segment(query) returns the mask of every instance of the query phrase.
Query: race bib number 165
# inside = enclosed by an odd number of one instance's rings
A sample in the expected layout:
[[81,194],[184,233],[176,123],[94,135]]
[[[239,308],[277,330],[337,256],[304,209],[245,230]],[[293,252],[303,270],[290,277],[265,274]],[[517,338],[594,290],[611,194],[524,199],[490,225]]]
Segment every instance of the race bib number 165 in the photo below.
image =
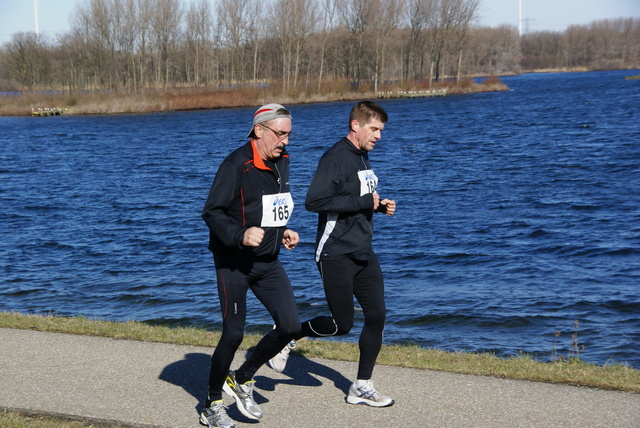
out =
[[262,216],[261,227],[279,227],[286,226],[294,207],[294,204],[290,193],[280,193],[278,194],[263,195],[262,200],[263,214]]

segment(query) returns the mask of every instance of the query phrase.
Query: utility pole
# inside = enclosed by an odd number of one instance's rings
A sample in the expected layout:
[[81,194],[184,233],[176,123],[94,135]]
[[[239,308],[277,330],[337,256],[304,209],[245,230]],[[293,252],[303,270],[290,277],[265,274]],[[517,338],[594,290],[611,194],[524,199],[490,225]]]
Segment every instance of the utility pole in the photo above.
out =
[[522,31],[522,0],[519,0],[519,4],[518,13],[519,13],[518,18],[518,24],[519,36],[522,36],[523,32]]
[[39,32],[38,13],[38,0],[34,0],[34,8],[35,26],[36,40],[39,40]]
[[524,21],[524,33],[528,34],[530,31],[530,23],[536,20],[532,18],[526,18],[522,21]]

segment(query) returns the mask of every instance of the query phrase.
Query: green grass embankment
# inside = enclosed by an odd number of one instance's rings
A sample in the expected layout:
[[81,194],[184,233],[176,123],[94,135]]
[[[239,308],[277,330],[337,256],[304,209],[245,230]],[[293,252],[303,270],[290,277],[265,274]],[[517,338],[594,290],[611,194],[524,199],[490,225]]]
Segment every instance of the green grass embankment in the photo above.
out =
[[[377,364],[486,376],[533,381],[559,383],[624,391],[640,392],[640,371],[629,366],[616,364],[601,366],[585,362],[576,357],[550,362],[540,362],[527,355],[510,358],[501,358],[489,353],[450,352],[403,345],[384,345]],[[62,317],[29,315],[0,312],[0,328],[11,328],[115,338],[209,347],[214,347],[221,333],[188,327],[173,328],[153,325],[135,321],[121,322],[93,320],[82,317]],[[359,353],[357,343],[322,340],[302,339],[293,353],[309,358],[321,358],[350,361],[357,361]],[[262,336],[247,333],[240,349],[246,350],[256,345]]]

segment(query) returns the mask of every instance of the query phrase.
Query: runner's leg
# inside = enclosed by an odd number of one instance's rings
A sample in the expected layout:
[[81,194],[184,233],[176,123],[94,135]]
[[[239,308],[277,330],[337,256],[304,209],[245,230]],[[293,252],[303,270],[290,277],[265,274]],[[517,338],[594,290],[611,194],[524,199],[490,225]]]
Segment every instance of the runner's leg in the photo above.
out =
[[260,341],[253,352],[236,372],[236,380],[241,383],[251,380],[259,368],[276,355],[293,339],[299,335],[301,325],[299,319],[292,287],[284,269],[279,260],[266,263],[255,263],[260,266],[256,271],[258,280],[251,285],[252,290],[271,315],[277,328],[269,331]]
[[352,328],[354,319],[353,278],[360,268],[350,259],[325,260],[317,263],[322,278],[327,302],[332,315],[316,317],[303,323],[300,337],[322,337],[343,335],[348,333]]
[[222,400],[222,388],[235,354],[242,341],[246,316],[246,295],[250,282],[250,278],[246,270],[238,269],[227,261],[214,256],[216,264],[216,271],[221,312],[223,319],[222,335],[212,355],[209,382],[209,400]]
[[366,380],[371,379],[374,367],[382,345],[386,314],[386,309],[384,297],[384,286],[383,277],[377,257],[372,253],[371,257],[364,267],[354,278],[354,293],[363,310],[365,321],[359,340],[360,356],[357,379]]

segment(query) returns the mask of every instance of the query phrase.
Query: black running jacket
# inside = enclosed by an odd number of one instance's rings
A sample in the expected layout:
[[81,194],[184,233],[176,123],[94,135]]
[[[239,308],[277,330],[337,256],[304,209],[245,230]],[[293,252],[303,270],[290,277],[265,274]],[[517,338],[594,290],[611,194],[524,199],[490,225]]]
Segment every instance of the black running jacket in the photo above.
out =
[[[367,151],[359,149],[349,140],[345,136],[330,148],[321,158],[307,193],[305,201],[306,210],[318,213],[318,223],[315,258],[317,262],[326,259],[349,257],[358,260],[368,260],[372,251],[373,223],[373,195],[377,186],[377,178],[371,169]],[[386,207],[380,206],[380,212]]]
[[[280,250],[282,239],[286,226],[276,227],[262,227],[266,232],[261,244],[257,247],[243,246],[244,231],[253,226],[261,227],[263,219],[263,196],[278,194],[289,193],[289,156],[285,150],[280,157],[270,161],[262,161],[251,140],[233,152],[220,164],[201,215],[210,230],[209,249],[215,254],[236,255],[254,257],[277,256]],[[293,210],[292,206],[278,208],[274,215],[288,218]]]

